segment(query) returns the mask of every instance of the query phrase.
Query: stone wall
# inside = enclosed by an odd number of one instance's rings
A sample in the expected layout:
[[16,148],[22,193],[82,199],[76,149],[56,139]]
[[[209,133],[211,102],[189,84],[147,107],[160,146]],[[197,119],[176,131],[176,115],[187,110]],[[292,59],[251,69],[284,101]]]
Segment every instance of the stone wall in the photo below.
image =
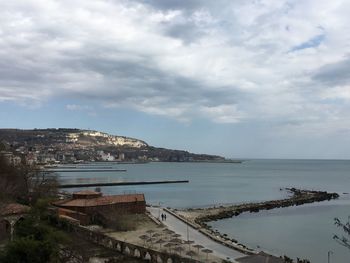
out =
[[76,209],[81,212],[84,213],[92,215],[100,212],[104,212],[117,211],[122,214],[129,214],[127,213],[136,214],[142,214],[146,212],[146,205],[144,201],[140,202],[121,203],[108,205],[103,205],[91,207],[77,207]]
[[83,225],[87,225],[90,223],[91,219],[91,217],[90,216],[83,213],[67,209],[62,208],[58,208],[57,212],[59,217],[64,216],[69,217],[75,219]]
[[140,246],[122,241],[113,238],[106,235],[102,233],[92,231],[85,227],[73,225],[69,225],[70,230],[74,232],[83,238],[94,243],[110,249],[115,250],[120,253],[133,257],[145,260],[154,263],[200,263],[200,261],[194,259],[186,258],[180,256],[176,254],[170,254],[158,251]]

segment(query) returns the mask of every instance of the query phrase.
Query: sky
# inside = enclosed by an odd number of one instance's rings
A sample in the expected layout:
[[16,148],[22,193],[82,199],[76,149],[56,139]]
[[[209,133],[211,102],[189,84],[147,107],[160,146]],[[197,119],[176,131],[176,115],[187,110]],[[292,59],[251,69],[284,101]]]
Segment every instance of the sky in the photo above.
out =
[[315,158],[350,159],[350,0],[124,0],[12,0],[2,2],[0,12],[0,128],[31,128],[66,127],[98,130],[113,134],[139,138],[154,146],[186,150],[197,153],[219,154],[231,158]]

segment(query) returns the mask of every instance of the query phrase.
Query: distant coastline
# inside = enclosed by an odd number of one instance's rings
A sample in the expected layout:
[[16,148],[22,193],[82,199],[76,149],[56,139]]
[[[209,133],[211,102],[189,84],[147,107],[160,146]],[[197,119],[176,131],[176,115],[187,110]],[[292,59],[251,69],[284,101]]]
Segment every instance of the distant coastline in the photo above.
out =
[[0,150],[5,152],[9,159],[19,162],[25,162],[29,164],[47,165],[84,163],[89,162],[115,162],[123,164],[153,162],[201,162],[230,163],[239,163],[242,161],[236,160],[231,160],[219,155],[204,154],[192,153],[188,151],[155,147],[150,145],[142,140],[134,138],[109,134],[104,132],[92,130],[84,130],[72,128],[59,128],[55,129],[34,129],[30,130],[12,129],[0,129]]

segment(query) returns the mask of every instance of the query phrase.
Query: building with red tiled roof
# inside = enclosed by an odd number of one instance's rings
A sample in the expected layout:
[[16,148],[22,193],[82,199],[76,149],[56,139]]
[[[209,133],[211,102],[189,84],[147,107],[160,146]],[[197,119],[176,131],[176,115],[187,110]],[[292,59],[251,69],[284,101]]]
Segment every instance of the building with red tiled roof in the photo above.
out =
[[0,212],[0,215],[4,217],[7,216],[23,214],[25,214],[29,212],[30,208],[29,206],[23,205],[16,203],[9,203],[4,206]]
[[87,190],[74,193],[72,199],[64,200],[53,203],[57,207],[59,207],[58,212],[60,216],[71,217],[80,221],[81,224],[87,224],[93,221],[96,215],[101,214],[105,212],[115,212],[119,214],[141,214],[146,212],[146,203],[145,199],[144,194],[133,194],[117,195],[103,196],[102,193]]
[[1,205],[0,216],[0,240],[9,238],[10,236],[13,232],[13,227],[19,219],[23,218],[23,216],[29,212],[30,208],[29,206],[23,205],[16,203],[9,203],[7,204],[0,204]]
[[103,193],[89,190],[84,190],[82,191],[81,191],[73,193],[73,198],[76,199],[80,199],[78,198],[82,199],[101,197]]

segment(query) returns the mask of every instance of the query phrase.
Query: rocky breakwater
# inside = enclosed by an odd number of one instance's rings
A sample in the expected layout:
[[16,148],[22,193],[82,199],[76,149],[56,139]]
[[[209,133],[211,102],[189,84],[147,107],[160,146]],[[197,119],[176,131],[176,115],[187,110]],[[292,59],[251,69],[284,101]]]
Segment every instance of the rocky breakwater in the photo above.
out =
[[206,228],[210,227],[205,223],[209,222],[232,217],[237,216],[244,212],[258,212],[261,210],[268,210],[277,208],[293,206],[297,206],[309,203],[319,202],[329,200],[336,199],[340,196],[336,193],[329,193],[325,191],[320,191],[302,190],[294,188],[287,188],[285,189],[291,193],[291,197],[285,199],[268,201],[256,203],[250,203],[230,206],[226,207],[212,208],[207,208],[205,212],[200,214],[196,217],[194,221],[198,224]]
[[256,254],[258,252],[240,243],[235,238],[229,238],[227,234],[223,234],[216,230],[213,230],[210,225],[207,224],[208,222],[237,216],[244,212],[250,212],[255,213],[261,210],[267,210],[284,207],[295,206],[311,203],[336,199],[340,196],[336,193],[330,193],[323,191],[302,190],[294,188],[286,188],[281,190],[287,190],[290,194],[289,198],[277,200],[255,203],[248,203],[228,206],[224,206],[205,208],[192,208],[184,210],[173,210],[172,213],[176,214],[177,217],[189,224],[196,229],[213,240],[226,246],[246,254]]

